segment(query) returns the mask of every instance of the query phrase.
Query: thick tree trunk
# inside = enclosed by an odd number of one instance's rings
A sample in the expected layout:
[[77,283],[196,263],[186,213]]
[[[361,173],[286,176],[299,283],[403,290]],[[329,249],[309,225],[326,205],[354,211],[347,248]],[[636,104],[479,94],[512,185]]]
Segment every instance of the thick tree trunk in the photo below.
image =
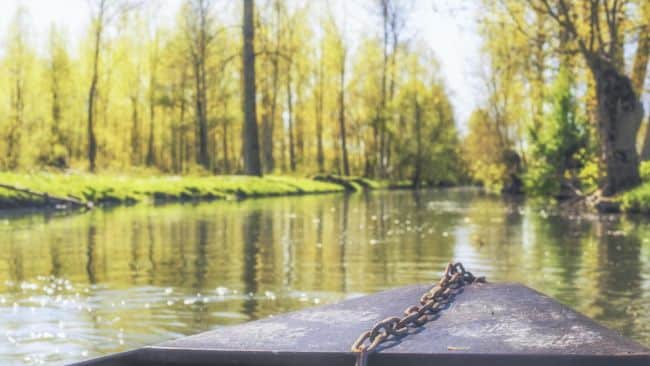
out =
[[590,68],[596,82],[598,128],[601,142],[602,161],[604,165],[604,180],[602,187],[604,196],[608,196],[640,184],[639,167],[639,160],[636,148],[636,137],[643,115],[643,108],[637,97],[629,78],[617,71],[614,66],[596,55],[589,59]]
[[244,86],[243,101],[244,122],[243,135],[244,169],[246,174],[262,176],[259,148],[258,131],[256,117],[255,63],[254,42],[254,4],[253,0],[244,0],[243,25],[243,50],[242,54],[243,60],[243,73],[242,77]]
[[[648,63],[650,56],[650,36],[648,26],[643,27],[639,33],[639,38],[637,50],[635,55],[632,73],[632,81],[635,92],[640,96],[643,92],[644,83],[647,72]],[[640,160],[645,161],[650,160],[650,119],[648,119],[645,130],[645,134],[642,140]],[[650,9],[650,6],[646,2],[645,6]]]

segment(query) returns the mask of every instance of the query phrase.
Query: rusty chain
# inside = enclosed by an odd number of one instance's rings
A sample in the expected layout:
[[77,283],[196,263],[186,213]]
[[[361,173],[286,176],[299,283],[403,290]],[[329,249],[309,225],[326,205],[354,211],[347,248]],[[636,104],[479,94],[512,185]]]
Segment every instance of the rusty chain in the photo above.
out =
[[485,277],[475,277],[471,272],[466,271],[461,262],[448,264],[443,275],[438,283],[422,295],[419,301],[421,305],[414,305],[404,309],[404,317],[390,317],[378,322],[369,330],[361,334],[352,345],[351,349],[356,355],[356,366],[366,366],[368,354],[375,350],[383,342],[392,336],[397,337],[405,335],[412,329],[418,327],[431,320],[435,319],[436,315],[451,301],[460,288],[468,284],[485,281]]

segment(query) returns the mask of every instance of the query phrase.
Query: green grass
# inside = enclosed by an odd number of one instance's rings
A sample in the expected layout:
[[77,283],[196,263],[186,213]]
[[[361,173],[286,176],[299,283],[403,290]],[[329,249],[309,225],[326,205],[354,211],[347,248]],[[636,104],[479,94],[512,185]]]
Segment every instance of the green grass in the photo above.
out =
[[621,204],[621,210],[625,212],[650,214],[650,162],[641,162],[640,167],[640,172],[642,183],[640,186],[625,192],[619,195],[616,200]]
[[324,175],[318,175],[313,178],[316,180],[335,183],[344,186],[349,191],[375,190],[390,189],[401,189],[412,188],[412,184],[410,180],[395,181],[376,179],[354,176]]
[[[14,173],[0,173],[0,183],[19,187],[56,196],[73,197],[86,202],[90,201],[97,205],[116,204],[132,204],[143,202],[187,201],[306,194],[337,192],[344,191],[342,186],[326,182],[321,182],[310,179],[284,176],[267,176],[263,177],[237,176],[155,176],[148,177],[78,174],[43,173],[30,174]],[[38,207],[46,205],[45,200],[33,195],[0,188],[0,208]]]
[[650,182],[644,182],[639,186],[621,194],[617,199],[621,204],[621,210],[625,212],[650,214]]

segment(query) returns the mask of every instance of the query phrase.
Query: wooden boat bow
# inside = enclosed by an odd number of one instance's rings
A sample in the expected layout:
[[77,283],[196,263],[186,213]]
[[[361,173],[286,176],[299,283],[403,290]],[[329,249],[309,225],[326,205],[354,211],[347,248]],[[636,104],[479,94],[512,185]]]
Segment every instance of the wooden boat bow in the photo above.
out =
[[[599,324],[544,295],[523,285],[514,283],[476,283],[464,287],[447,309],[441,312],[436,320],[423,325],[406,337],[397,337],[383,343],[367,358],[370,366],[408,365],[435,365],[440,366],[465,365],[521,365],[532,366],[555,365],[650,365],[650,351],[641,345]],[[224,326],[211,331],[119,354],[82,362],[78,365],[311,365],[315,366],[354,365],[356,356],[350,350],[350,346],[359,335],[381,320],[400,313],[431,286],[417,285],[394,289],[333,304],[311,308],[234,326]]]

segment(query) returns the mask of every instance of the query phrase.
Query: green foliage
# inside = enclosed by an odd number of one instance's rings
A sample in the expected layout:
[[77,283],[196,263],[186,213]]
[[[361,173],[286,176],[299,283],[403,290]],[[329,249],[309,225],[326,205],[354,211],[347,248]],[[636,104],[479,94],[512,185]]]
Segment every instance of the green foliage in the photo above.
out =
[[640,165],[640,174],[642,182],[650,182],[650,161],[642,161]]
[[559,195],[563,184],[575,184],[577,172],[583,166],[583,154],[588,141],[584,122],[578,120],[576,101],[574,95],[574,81],[569,68],[562,66],[548,95],[549,111],[540,130],[530,130],[531,138],[532,152],[525,178],[526,190],[532,194],[554,196]]
[[596,190],[598,186],[600,179],[600,168],[598,163],[597,158],[594,154],[584,154],[584,164],[578,173],[578,177],[580,181],[583,192],[592,192]]
[[617,198],[621,204],[621,209],[626,212],[650,214],[650,161],[645,161],[640,163],[640,173],[642,181],[641,185],[633,189],[623,193]]
[[414,186],[426,183],[433,185],[458,183],[461,175],[458,136],[455,124],[453,109],[444,84],[435,69],[429,67],[437,62],[432,55],[420,55],[415,52],[406,59],[406,79],[396,98],[394,107],[397,121],[391,128],[396,147],[396,168],[398,177],[411,180]]
[[646,182],[641,185],[633,189],[628,191],[621,194],[618,200],[621,204],[621,208],[624,212],[639,213],[650,214],[650,182]]
[[[96,139],[96,171],[101,173],[146,171],[150,174],[238,174],[243,172],[242,145],[243,116],[241,102],[241,29],[229,26],[241,19],[241,7],[221,7],[215,2],[183,1],[172,23],[159,21],[157,4],[143,3],[125,10],[115,2],[92,2],[93,6],[104,4],[111,15],[100,21],[95,13],[82,37],[67,37],[63,29],[52,27],[47,41],[26,36],[29,32],[26,11],[17,12],[6,34],[6,43],[0,53],[0,170],[25,171],[54,168],[86,171],[90,157],[89,105],[93,106],[93,134]],[[379,23],[358,34],[347,34],[342,20],[328,13],[327,3],[271,1],[256,3],[255,37],[257,105],[260,147],[265,173],[341,173],[342,127],[339,121],[344,120],[350,174],[391,181],[413,179],[417,160],[422,180],[433,183],[458,181],[458,138],[449,97],[432,51],[422,43],[402,41],[400,33],[400,5],[389,12],[391,28],[384,41]],[[422,109],[422,134],[416,134],[412,98],[416,94]],[[92,105],[89,94],[95,75],[97,84]],[[413,148],[417,136],[422,137],[419,154]],[[46,44],[45,52],[36,52],[36,44]],[[96,50],[97,30],[103,30]],[[360,47],[351,47],[354,36]]]
[[505,153],[502,140],[498,132],[494,127],[495,123],[486,110],[482,109],[477,109],[471,114],[469,122],[469,132],[463,144],[463,154],[470,174],[474,181],[481,184],[490,192],[500,192],[502,189],[507,178],[507,167],[504,158]]
[[[0,173],[0,181],[5,184],[62,197],[72,196],[85,201],[91,201],[97,204],[128,204],[155,201],[182,201],[270,196],[335,192],[342,191],[342,186],[325,182],[319,182],[311,179],[283,176],[267,176],[263,178],[247,176],[223,176],[217,177],[203,176],[130,176],[40,173],[36,174]],[[43,199],[36,196],[0,188],[0,208],[38,206],[44,204]]]

